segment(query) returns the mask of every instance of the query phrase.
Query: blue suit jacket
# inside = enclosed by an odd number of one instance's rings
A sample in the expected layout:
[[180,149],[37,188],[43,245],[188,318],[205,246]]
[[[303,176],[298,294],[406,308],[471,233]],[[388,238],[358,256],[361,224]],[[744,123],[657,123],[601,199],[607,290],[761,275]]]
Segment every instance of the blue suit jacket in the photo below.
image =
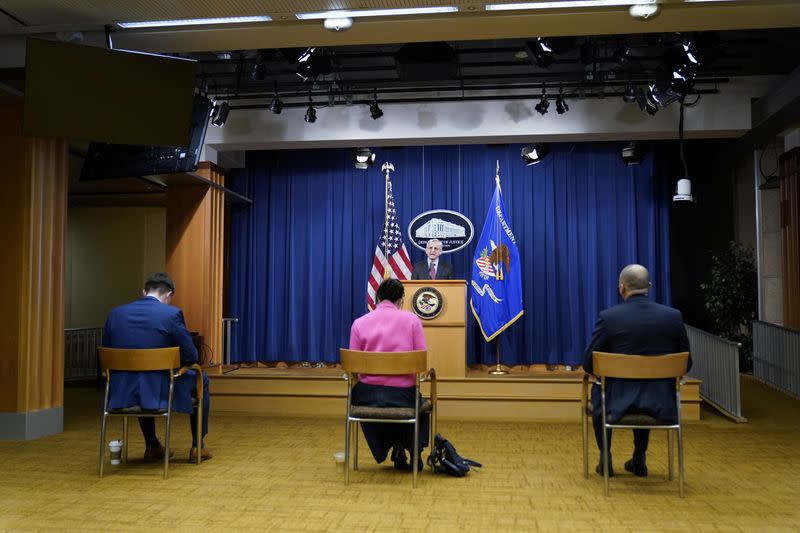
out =
[[[198,363],[199,357],[185,324],[182,312],[179,308],[163,304],[154,298],[147,296],[133,302],[117,307],[110,312],[105,323],[102,345],[106,347],[140,349],[180,346],[180,358],[182,364]],[[162,372],[112,372],[109,397],[109,407],[114,409],[139,405],[145,409],[167,409],[169,378],[167,374]],[[176,380],[173,393],[173,410],[180,412],[192,412],[192,394],[195,388],[195,373],[191,371]]]
[[[634,295],[622,303],[601,312],[596,323],[590,344],[586,350],[583,365],[586,372],[592,373],[592,351],[640,355],[653,355],[689,351],[689,342],[681,314],[678,310],[653,302],[645,295]],[[606,404],[608,421],[615,424],[626,411],[636,411],[645,413],[664,421],[675,421],[677,417],[674,380],[636,380],[606,379]],[[595,386],[592,392],[593,411],[598,414],[601,410],[599,387]],[[690,355],[688,367],[692,367]]]

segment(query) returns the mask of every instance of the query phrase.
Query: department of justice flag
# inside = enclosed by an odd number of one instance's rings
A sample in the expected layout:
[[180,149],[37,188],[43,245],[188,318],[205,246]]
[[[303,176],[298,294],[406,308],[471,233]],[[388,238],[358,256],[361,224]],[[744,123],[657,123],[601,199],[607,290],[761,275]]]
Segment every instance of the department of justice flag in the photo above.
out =
[[519,253],[514,235],[508,223],[498,178],[493,197],[490,204],[487,216],[474,256],[472,267],[470,307],[487,342],[493,339],[523,315],[522,292],[522,272]]

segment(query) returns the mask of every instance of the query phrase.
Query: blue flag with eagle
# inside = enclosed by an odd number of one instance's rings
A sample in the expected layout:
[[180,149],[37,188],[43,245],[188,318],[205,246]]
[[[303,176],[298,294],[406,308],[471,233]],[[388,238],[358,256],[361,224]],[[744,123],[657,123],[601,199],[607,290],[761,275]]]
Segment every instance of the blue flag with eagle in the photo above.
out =
[[523,315],[522,292],[522,272],[519,253],[514,235],[509,225],[504,206],[498,177],[496,181],[496,187],[482,232],[477,244],[472,266],[470,307],[487,342],[493,339]]

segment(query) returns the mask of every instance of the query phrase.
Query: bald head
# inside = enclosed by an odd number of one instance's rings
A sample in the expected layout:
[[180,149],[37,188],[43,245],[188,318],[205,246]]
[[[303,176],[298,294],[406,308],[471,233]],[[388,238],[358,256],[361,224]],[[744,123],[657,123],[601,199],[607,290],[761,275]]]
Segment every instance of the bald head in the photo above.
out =
[[651,285],[649,278],[649,274],[647,270],[644,266],[637,264],[630,264],[623,268],[619,275],[620,293],[624,299],[631,295],[646,293]]

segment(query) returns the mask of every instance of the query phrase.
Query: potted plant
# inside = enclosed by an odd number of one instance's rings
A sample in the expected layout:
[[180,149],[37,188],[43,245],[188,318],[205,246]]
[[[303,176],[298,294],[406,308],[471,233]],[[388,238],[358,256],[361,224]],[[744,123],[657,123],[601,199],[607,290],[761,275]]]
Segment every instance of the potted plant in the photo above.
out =
[[715,329],[714,333],[731,341],[741,343],[740,354],[740,369],[747,371],[752,370],[752,322],[755,318],[757,306],[756,296],[757,292],[757,280],[755,260],[752,248],[731,241],[725,251],[712,257],[711,278],[709,283],[700,284],[700,287],[704,295],[705,305]]

